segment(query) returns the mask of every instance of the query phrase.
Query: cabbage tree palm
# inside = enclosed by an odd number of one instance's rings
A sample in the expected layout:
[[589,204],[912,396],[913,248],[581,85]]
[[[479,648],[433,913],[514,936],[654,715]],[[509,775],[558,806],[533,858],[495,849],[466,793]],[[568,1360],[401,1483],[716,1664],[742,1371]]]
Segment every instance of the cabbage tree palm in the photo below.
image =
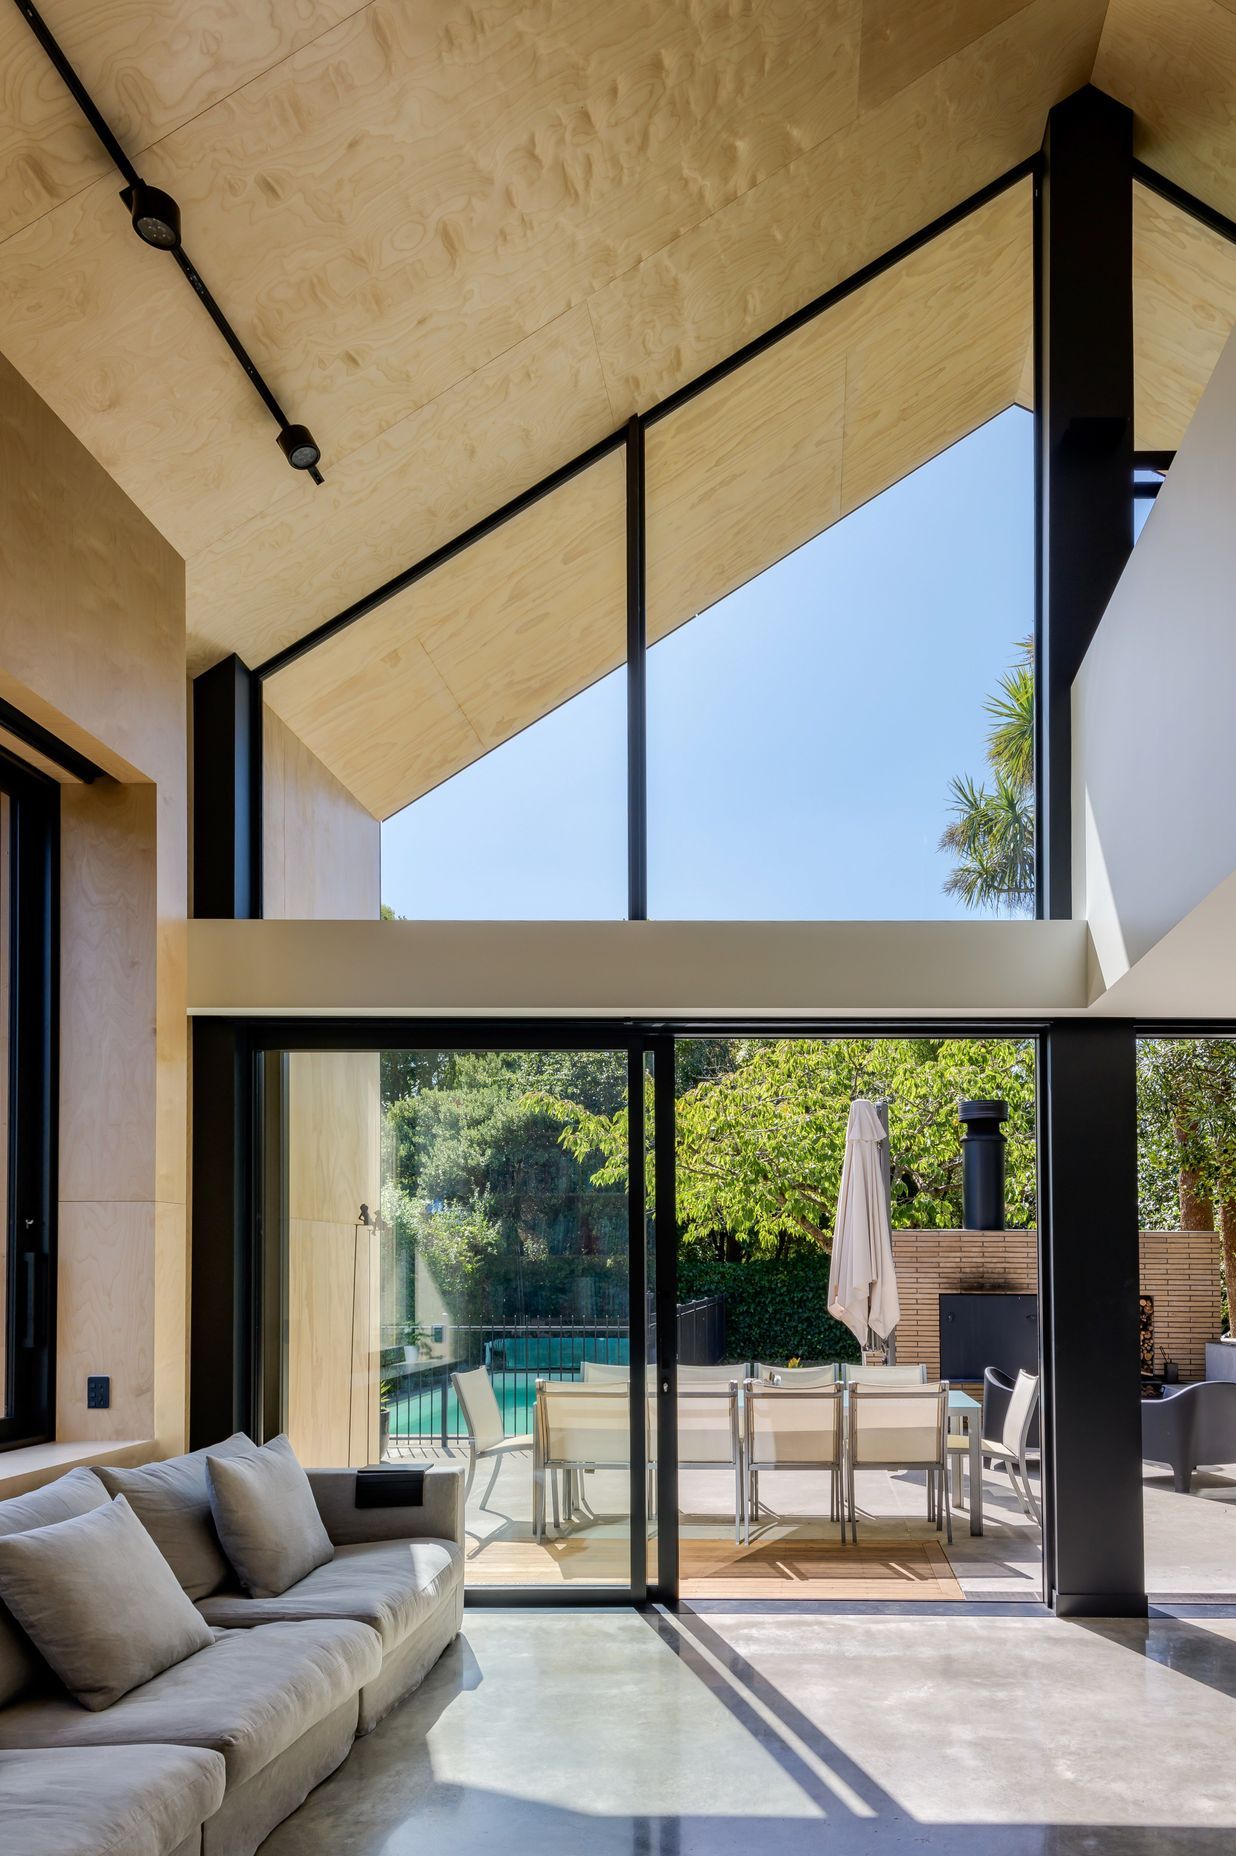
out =
[[1034,712],[1033,641],[1021,640],[1018,658],[985,706],[990,720],[986,753],[991,785],[965,774],[951,781],[951,819],[940,839],[940,849],[953,854],[954,866],[944,884],[945,892],[959,897],[968,909],[997,909],[1019,915],[1032,915],[1035,903]]

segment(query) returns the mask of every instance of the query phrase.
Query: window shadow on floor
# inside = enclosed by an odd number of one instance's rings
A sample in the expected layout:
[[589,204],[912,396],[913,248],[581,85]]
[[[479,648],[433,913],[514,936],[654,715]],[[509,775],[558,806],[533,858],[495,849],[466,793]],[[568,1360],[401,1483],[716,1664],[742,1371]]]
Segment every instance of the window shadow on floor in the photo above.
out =
[[[1189,1620],[1174,1618],[1144,1620],[1077,1619],[1073,1621],[1090,1633],[1209,1688],[1227,1698],[1236,1700],[1236,1639]],[[1229,1831],[1232,1847],[1236,1850],[1236,1830]]]

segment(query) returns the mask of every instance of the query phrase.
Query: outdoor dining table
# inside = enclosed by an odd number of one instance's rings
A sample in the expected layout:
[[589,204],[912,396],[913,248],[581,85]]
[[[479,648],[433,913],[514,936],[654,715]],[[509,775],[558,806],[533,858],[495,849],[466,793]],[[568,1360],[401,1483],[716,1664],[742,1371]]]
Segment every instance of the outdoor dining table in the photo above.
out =
[[[980,1536],[984,1533],[982,1468],[981,1403],[960,1389],[950,1388],[948,1400],[948,1427],[950,1432],[963,1434],[967,1437],[969,1460],[969,1531],[972,1536]],[[534,1445],[534,1479],[539,1471],[539,1449]],[[848,1391],[842,1387],[844,1399],[848,1407]],[[959,1498],[953,1505],[960,1507],[964,1505]],[[569,1493],[567,1499],[569,1512],[572,1504]],[[739,1395],[741,1401],[743,1388],[739,1383]],[[946,1499],[952,1498],[946,1485]],[[539,1424],[535,1433],[539,1442]]]

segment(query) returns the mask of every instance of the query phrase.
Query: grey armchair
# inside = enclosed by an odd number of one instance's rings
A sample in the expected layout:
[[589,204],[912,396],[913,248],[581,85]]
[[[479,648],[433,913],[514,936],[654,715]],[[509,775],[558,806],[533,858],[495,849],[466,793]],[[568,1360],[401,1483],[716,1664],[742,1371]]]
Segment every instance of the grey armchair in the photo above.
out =
[[1199,1464],[1236,1463],[1236,1382],[1208,1381],[1180,1386],[1158,1398],[1141,1402],[1143,1459],[1170,1465],[1176,1492],[1189,1493],[1192,1474]]

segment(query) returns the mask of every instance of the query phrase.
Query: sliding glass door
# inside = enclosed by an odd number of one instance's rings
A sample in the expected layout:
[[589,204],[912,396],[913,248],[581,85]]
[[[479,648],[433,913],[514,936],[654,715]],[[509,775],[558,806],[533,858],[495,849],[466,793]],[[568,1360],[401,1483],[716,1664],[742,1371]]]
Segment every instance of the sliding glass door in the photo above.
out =
[[644,1288],[643,1055],[622,1047],[509,1048],[294,1049],[261,1058],[266,1128],[282,1131],[280,1164],[268,1137],[265,1194],[280,1240],[266,1246],[266,1333],[282,1333],[276,1361],[268,1361],[268,1429],[276,1413],[302,1460],[318,1464],[463,1464],[467,1469],[466,1580],[475,1591],[536,1590],[562,1596],[598,1589],[639,1596],[644,1586],[648,1401],[643,1392],[651,1315]]

